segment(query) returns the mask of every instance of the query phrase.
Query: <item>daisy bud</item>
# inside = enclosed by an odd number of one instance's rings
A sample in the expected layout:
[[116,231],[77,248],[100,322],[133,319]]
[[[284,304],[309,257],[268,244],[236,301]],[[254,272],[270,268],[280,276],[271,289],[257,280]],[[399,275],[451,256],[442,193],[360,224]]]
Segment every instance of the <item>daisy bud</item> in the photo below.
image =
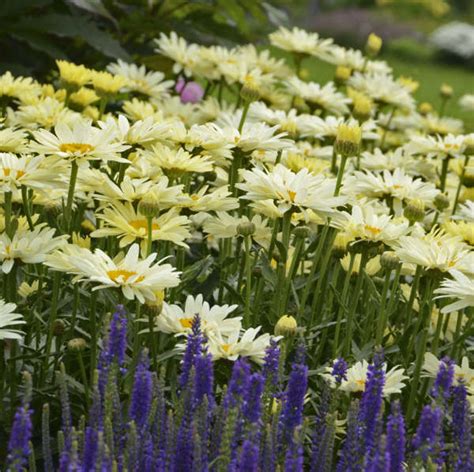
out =
[[394,251],[386,251],[381,255],[380,260],[381,267],[387,270],[392,270],[396,269],[399,265],[400,264],[400,260]]
[[54,321],[53,326],[53,332],[54,336],[60,336],[64,334],[66,325],[64,321],[60,319],[58,319]]
[[248,80],[244,80],[244,83],[240,91],[240,95],[242,99],[246,102],[252,102],[257,101],[260,97],[260,93],[257,86],[254,82],[254,81],[250,79]]
[[353,116],[361,121],[365,121],[370,118],[373,106],[373,101],[368,97],[362,94],[357,94],[353,99]]
[[334,79],[337,84],[342,84],[346,82],[350,77],[352,73],[352,69],[348,67],[344,66],[339,66],[336,68],[335,75],[335,79]]
[[155,300],[153,301],[147,301],[146,303],[146,307],[149,313],[150,313],[155,316],[157,316],[161,314],[163,306],[164,298],[164,290],[160,290],[155,293]]
[[152,218],[156,216],[160,210],[159,201],[157,197],[154,193],[149,193],[139,202],[138,206],[138,210],[140,214],[147,218]]
[[293,231],[294,236],[298,238],[305,238],[309,236],[310,230],[307,226],[297,226]]
[[95,231],[96,229],[95,225],[89,220],[88,219],[84,219],[81,223],[81,228],[88,233]]
[[299,112],[304,113],[308,113],[310,110],[304,99],[303,99],[300,97],[295,97],[294,100],[293,105]]
[[297,327],[297,323],[296,319],[292,316],[288,315],[283,315],[278,321],[275,326],[274,333],[278,336],[283,336],[287,337],[292,336],[296,333]]
[[410,222],[412,224],[419,221],[422,221],[425,215],[425,206],[423,201],[419,199],[415,199],[410,201],[407,205],[404,210],[404,215]]
[[382,38],[373,33],[371,33],[368,37],[365,49],[368,56],[373,57],[375,57],[380,51],[383,43]]
[[440,193],[435,197],[434,201],[434,205],[438,211],[442,211],[449,207],[450,205],[450,201],[447,195],[443,194],[444,193]]
[[427,102],[421,102],[418,108],[419,113],[424,116],[425,116],[432,112],[433,110],[433,108],[431,104]]
[[83,237],[78,233],[77,232],[73,232],[72,237],[72,243],[76,245],[83,248],[90,249],[91,247],[91,238],[87,236]]
[[252,236],[255,232],[256,229],[255,224],[249,221],[248,221],[240,223],[237,227],[237,234],[238,234],[245,237],[246,236]]
[[464,140],[465,150],[465,154],[468,156],[473,156],[474,154],[474,136],[472,135],[468,135]]
[[443,83],[440,88],[440,94],[442,98],[447,99],[451,98],[453,94],[453,89],[450,85]]
[[308,80],[310,77],[310,73],[308,69],[306,68],[302,68],[299,73],[299,78],[303,80]]
[[84,338],[74,338],[69,341],[67,345],[69,350],[74,351],[82,351],[86,348],[87,344]]
[[469,171],[470,170],[466,170],[464,175],[462,179],[462,183],[465,187],[469,188],[473,188],[474,186],[474,173]]
[[336,153],[346,157],[353,156],[359,153],[360,146],[361,142],[362,134],[360,126],[356,125],[340,124],[337,130],[336,139],[334,144]]

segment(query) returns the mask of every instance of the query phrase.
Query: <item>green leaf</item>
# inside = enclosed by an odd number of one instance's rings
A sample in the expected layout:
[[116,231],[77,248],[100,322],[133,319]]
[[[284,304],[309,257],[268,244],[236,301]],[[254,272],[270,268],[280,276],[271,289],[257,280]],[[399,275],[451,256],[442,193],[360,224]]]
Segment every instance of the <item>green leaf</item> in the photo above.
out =
[[65,0],[68,2],[81,9],[85,10],[89,12],[103,17],[110,20],[117,28],[118,24],[116,20],[110,13],[104,5],[103,6],[102,0]]
[[34,32],[22,31],[24,32],[12,33],[11,36],[19,41],[27,43],[31,48],[41,52],[45,53],[54,59],[67,59],[67,57],[64,53],[62,49],[56,46],[55,42],[46,37]]
[[107,33],[101,30],[90,21],[84,17],[53,13],[39,17],[27,17],[21,19],[10,27],[10,31],[15,32],[33,31],[50,34],[61,37],[65,37],[80,38],[95,49],[108,57],[119,58],[126,60],[130,60],[128,53],[122,48],[120,44]]
[[30,13],[34,9],[38,9],[53,3],[53,0],[2,0],[0,3],[0,17],[13,17]]

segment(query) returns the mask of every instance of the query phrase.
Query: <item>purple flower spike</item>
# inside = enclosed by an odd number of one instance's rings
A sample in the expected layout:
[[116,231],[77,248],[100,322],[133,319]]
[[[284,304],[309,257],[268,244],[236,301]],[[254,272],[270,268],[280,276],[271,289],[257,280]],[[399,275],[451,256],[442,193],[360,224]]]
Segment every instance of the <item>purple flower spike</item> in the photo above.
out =
[[442,396],[446,399],[448,399],[450,394],[450,389],[453,383],[454,377],[454,364],[453,360],[448,357],[444,357],[441,361],[439,365],[439,369],[433,386],[432,393],[435,398]]
[[470,409],[469,403],[467,399],[467,391],[464,384],[460,384],[453,388],[452,428],[453,432],[453,441],[454,445],[453,458],[453,471],[458,472],[469,471],[474,470],[474,466],[472,456],[472,441]]
[[338,385],[342,383],[343,380],[347,380],[347,375],[348,365],[346,361],[342,358],[339,358],[334,361],[333,366],[331,373],[335,380]]
[[20,471],[25,470],[28,463],[28,458],[31,452],[29,444],[32,434],[32,425],[31,418],[32,410],[29,409],[29,405],[27,404],[18,408],[14,418],[14,420],[8,445],[7,470],[10,471]]
[[403,464],[405,460],[406,439],[405,438],[405,422],[401,410],[399,402],[394,402],[392,405],[392,410],[389,416],[387,426],[387,450],[390,456],[390,472],[403,472],[404,468]]
[[423,409],[415,436],[412,441],[413,447],[417,456],[421,457],[421,458],[425,463],[430,457],[434,463],[438,463],[442,446],[441,442],[442,428],[442,421],[443,415],[442,410],[438,407],[434,407],[427,405]]
[[130,419],[135,421],[138,432],[145,424],[149,416],[152,401],[153,389],[153,384],[152,375],[149,369],[149,361],[147,355],[143,354],[135,372],[134,383],[132,391],[129,415]]

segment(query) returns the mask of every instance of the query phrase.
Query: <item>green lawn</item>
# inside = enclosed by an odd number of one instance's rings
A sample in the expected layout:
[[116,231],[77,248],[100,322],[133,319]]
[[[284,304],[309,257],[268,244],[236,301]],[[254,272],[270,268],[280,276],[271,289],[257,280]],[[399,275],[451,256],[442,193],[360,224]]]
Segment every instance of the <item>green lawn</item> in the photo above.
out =
[[[393,68],[396,76],[400,75],[408,76],[420,82],[420,86],[415,94],[416,100],[429,102],[438,108],[440,102],[439,89],[442,83],[446,83],[452,86],[454,90],[454,96],[446,107],[446,115],[465,120],[467,130],[474,131],[474,113],[462,111],[457,103],[459,97],[466,93],[474,93],[474,72],[462,67],[441,64],[433,61],[408,61],[391,53],[381,57],[388,62]],[[302,67],[308,70],[310,79],[322,83],[333,79],[335,67],[312,58],[305,60]]]

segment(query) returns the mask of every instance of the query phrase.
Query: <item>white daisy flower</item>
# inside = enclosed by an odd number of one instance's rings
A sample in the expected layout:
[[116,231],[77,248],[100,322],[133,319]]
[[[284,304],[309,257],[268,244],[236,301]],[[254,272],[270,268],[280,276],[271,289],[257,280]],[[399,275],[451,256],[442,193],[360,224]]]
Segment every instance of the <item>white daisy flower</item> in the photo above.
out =
[[474,278],[468,276],[457,270],[451,270],[452,279],[446,279],[441,282],[441,287],[434,291],[439,294],[437,298],[453,298],[458,300],[444,307],[440,310],[444,313],[450,313],[453,311],[460,310],[467,307],[474,307]]
[[47,154],[52,154],[63,158],[83,160],[95,160],[128,162],[127,160],[120,157],[120,153],[130,147],[116,142],[115,141],[115,132],[110,128],[104,130],[94,127],[90,123],[83,120],[79,120],[70,126],[64,123],[59,123],[54,127],[55,134],[43,129],[33,132],[36,141],[30,142],[30,150],[40,153]]
[[235,332],[239,332],[241,328],[241,317],[235,317],[229,318],[230,313],[234,312],[239,305],[216,305],[210,306],[208,302],[204,301],[203,296],[200,294],[195,297],[191,295],[187,297],[183,309],[178,305],[164,302],[162,312],[156,319],[156,326],[159,331],[170,334],[172,333],[179,334],[187,333],[191,332],[193,320],[198,314],[201,324],[202,333],[207,337],[211,335],[219,335],[228,336]]
[[17,307],[15,303],[6,303],[4,300],[0,299],[0,340],[10,339],[17,340],[22,339],[24,333],[15,328],[25,323],[22,315],[14,312]]

